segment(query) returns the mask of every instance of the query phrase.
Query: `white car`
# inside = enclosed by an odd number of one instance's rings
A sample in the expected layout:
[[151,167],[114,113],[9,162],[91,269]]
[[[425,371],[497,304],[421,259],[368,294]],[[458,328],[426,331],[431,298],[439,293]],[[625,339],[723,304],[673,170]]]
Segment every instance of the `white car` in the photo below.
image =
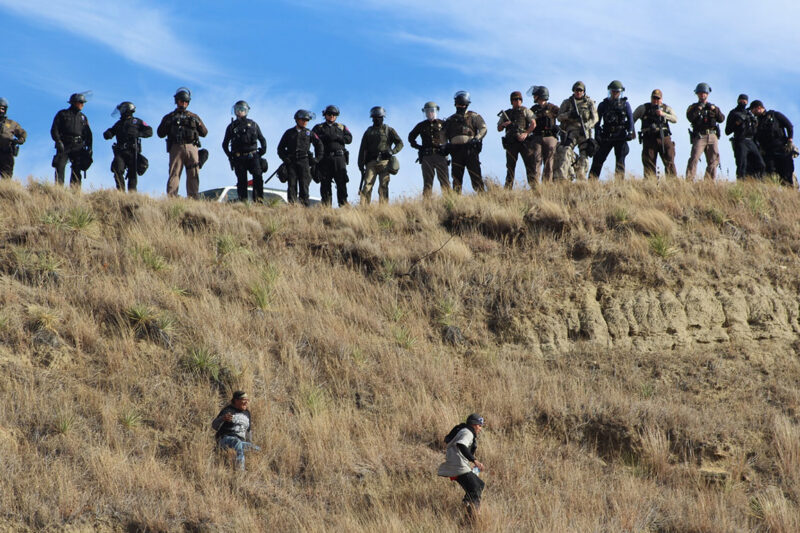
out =
[[[236,186],[227,186],[225,187],[215,188],[206,190],[199,193],[201,199],[223,203],[228,202],[234,202],[239,200],[238,192]],[[284,204],[288,203],[287,191],[278,189],[268,188],[264,187],[264,204],[273,205],[281,203]],[[316,205],[320,203],[321,199],[317,197],[309,197],[309,201],[310,205]],[[253,191],[252,187],[248,187],[248,197],[251,202],[253,199]]]

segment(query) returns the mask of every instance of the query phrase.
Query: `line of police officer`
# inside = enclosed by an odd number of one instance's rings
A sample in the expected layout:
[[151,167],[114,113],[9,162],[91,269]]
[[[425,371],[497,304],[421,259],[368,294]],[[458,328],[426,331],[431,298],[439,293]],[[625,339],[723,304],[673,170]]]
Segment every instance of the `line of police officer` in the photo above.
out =
[[[654,178],[659,155],[667,176],[676,176],[675,149],[669,124],[678,122],[674,110],[662,102],[661,90],[653,90],[650,101],[632,111],[622,83],[616,79],[608,85],[608,96],[597,107],[580,80],[572,86],[573,94],[558,106],[550,104],[548,87],[534,85],[527,93],[535,98],[533,107],[526,108],[520,91],[510,93],[511,107],[498,113],[497,131],[506,131],[503,140],[507,163],[506,188],[513,188],[517,160],[521,155],[530,187],[538,185],[541,168],[543,181],[582,179],[598,179],[604,163],[612,149],[616,155],[615,177],[623,178],[629,142],[636,137],[634,122],[640,119],[642,126],[639,134],[645,178]],[[348,205],[347,193],[349,153],[346,147],[354,139],[348,128],[337,121],[340,109],[330,104],[323,112],[325,121],[307,129],[315,114],[301,109],[294,114],[295,126],[285,131],[277,147],[282,164],[276,172],[280,180],[288,185],[288,202],[308,204],[310,181],[320,183],[323,204],[332,205],[332,184],[336,185],[338,206]],[[418,149],[423,178],[423,196],[430,197],[435,175],[443,191],[451,188],[448,168],[452,161],[452,190],[460,194],[466,169],[475,192],[485,191],[479,156],[487,129],[483,117],[468,108],[471,103],[469,92],[459,90],[454,97],[455,112],[445,120],[438,118],[439,105],[427,101],[422,110],[425,117],[407,136],[412,147]],[[737,106],[728,115],[725,131],[731,137],[739,178],[777,174],[783,184],[792,185],[797,150],[793,143],[793,125],[782,113],[767,110],[758,99],[747,108],[748,96],[741,94]],[[177,196],[181,174],[185,169],[187,197],[199,197],[199,170],[209,156],[199,141],[209,133],[200,117],[187,110],[192,92],[181,86],[173,96],[177,108],[163,117],[156,134],[166,140],[169,157],[168,195]],[[266,141],[257,123],[247,117],[250,105],[240,99],[233,107],[234,118],[226,129],[222,147],[237,178],[239,200],[248,200],[248,174],[253,176],[253,201],[263,201],[263,175],[266,171]],[[358,155],[358,167],[362,175],[359,191],[362,203],[369,203],[376,180],[380,202],[388,201],[389,177],[400,169],[395,155],[403,149],[403,142],[395,130],[384,123],[385,110],[378,106],[369,110],[373,123],[363,134]],[[64,184],[66,163],[71,162],[70,185],[80,187],[82,174],[92,163],[92,134],[87,117],[82,113],[88,93],[75,93],[69,97],[70,107],[57,112],[50,131],[57,150],[52,162],[58,184]],[[118,190],[136,191],[137,178],[147,170],[148,161],[141,153],[141,138],[152,137],[153,129],[135,115],[135,105],[123,101],[114,111],[121,118],[102,135],[108,140],[116,137],[111,168]],[[698,100],[687,109],[692,147],[685,177],[693,181],[701,154],[706,156],[705,179],[715,179],[719,158],[719,124],[726,119],[720,108],[708,102],[711,86],[700,82],[695,89]],[[8,101],[0,97],[0,176],[10,179],[19,145],[25,142],[26,131],[6,116]]]

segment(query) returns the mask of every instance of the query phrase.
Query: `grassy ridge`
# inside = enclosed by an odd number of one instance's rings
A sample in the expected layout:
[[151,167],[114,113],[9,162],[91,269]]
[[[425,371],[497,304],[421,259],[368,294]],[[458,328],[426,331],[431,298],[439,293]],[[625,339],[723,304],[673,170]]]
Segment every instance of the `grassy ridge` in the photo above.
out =
[[[3,506],[0,521],[7,529],[232,530],[457,531],[462,513],[458,486],[433,474],[442,457],[441,437],[471,410],[488,419],[478,454],[488,469],[481,531],[800,531],[800,342],[800,197],[770,184],[584,183],[545,186],[535,193],[494,190],[481,197],[457,197],[337,210],[222,205],[121,195],[111,190],[77,196],[49,185],[2,182],[0,188],[0,395],[6,408],[0,427]],[[214,452],[209,422],[235,387],[251,391],[256,441],[264,451],[249,456],[248,473],[239,477]]]

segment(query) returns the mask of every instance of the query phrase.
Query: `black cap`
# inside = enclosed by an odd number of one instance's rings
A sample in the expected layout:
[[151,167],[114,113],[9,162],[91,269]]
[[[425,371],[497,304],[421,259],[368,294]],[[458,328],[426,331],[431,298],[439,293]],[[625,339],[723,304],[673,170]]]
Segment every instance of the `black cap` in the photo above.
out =
[[758,100],[753,100],[749,107],[750,109],[754,109],[758,107],[764,107],[764,105],[762,101]]
[[484,418],[478,414],[476,413],[472,413],[467,417],[466,422],[467,425],[478,425],[483,426],[484,424]]
[[245,391],[238,390],[233,393],[232,400],[242,400],[249,399],[249,397]]
[[738,96],[737,101],[742,100],[749,101],[749,98],[747,94],[746,94],[743,93]]

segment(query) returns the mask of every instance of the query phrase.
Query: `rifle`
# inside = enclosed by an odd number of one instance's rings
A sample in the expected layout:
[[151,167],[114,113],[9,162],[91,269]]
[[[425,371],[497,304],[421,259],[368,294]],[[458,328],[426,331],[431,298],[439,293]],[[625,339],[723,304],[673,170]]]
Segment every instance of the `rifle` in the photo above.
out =
[[361,172],[361,179],[358,190],[360,196],[363,192],[363,190],[365,183],[365,181],[366,169],[362,171]]
[[264,181],[264,185],[266,185],[279,171],[283,166],[283,163],[276,168],[276,170]]
[[581,124],[582,131],[587,140],[590,136],[585,125],[585,123],[577,105],[577,102],[574,96],[572,97],[571,97],[576,114],[577,114]]

